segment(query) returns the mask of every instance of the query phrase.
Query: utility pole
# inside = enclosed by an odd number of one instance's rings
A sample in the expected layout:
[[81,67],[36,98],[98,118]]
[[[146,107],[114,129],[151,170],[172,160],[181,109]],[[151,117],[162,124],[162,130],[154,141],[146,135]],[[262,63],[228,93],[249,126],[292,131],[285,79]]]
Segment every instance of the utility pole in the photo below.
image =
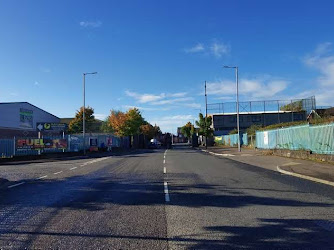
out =
[[97,74],[97,72],[92,72],[90,73],[83,73],[83,151],[84,155],[86,154],[86,150],[85,135],[85,76],[88,74]]
[[231,68],[235,69],[236,81],[236,103],[237,119],[237,123],[238,139],[238,151],[241,152],[240,139],[240,131],[239,114],[239,99],[238,82],[238,66],[222,66],[225,68]]
[[238,139],[238,151],[241,152],[240,137],[240,130],[239,109],[239,99],[238,82],[238,67],[235,67],[236,71],[236,91],[237,107],[237,123]]
[[207,97],[206,84],[206,80],[205,83],[205,146],[207,150],[207,133],[208,135],[207,131],[208,133],[207,128]]

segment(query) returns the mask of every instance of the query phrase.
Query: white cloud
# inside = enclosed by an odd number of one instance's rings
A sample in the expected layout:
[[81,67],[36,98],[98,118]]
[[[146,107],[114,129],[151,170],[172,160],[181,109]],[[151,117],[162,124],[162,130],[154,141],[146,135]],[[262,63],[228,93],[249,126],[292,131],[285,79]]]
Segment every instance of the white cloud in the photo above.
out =
[[333,101],[334,91],[334,54],[332,48],[332,43],[327,42],[325,43],[319,44],[316,48],[314,52],[308,55],[303,58],[303,62],[309,67],[319,71],[320,75],[316,80],[314,85],[314,89],[308,90],[303,93],[308,96],[315,95],[316,97],[317,105],[322,105],[326,106],[330,105],[334,105],[334,99]]
[[319,45],[318,45],[316,49],[312,54],[305,57],[303,61],[308,66],[318,70],[321,74],[321,75],[317,80],[318,83],[323,86],[334,86],[334,55],[330,53],[331,51],[332,44],[330,43],[324,43]]
[[133,92],[127,90],[125,93],[127,96],[132,97],[138,101],[138,102],[142,103],[146,103],[156,101],[161,99],[165,97],[166,95],[163,93],[159,95],[145,94],[141,94]]
[[95,118],[101,120],[105,120],[106,119],[108,115],[104,114],[94,114]]
[[182,98],[166,99],[154,102],[152,102],[152,104],[157,105],[174,104],[182,102],[190,101],[194,99],[191,97],[182,97]]
[[185,49],[185,52],[188,53],[194,53],[203,52],[205,49],[203,45],[204,44],[199,43],[194,46],[190,48]]
[[187,92],[177,92],[179,93],[174,93],[166,95],[169,97],[183,97],[187,95]]
[[175,104],[183,102],[185,102],[193,100],[193,97],[187,97],[187,92],[166,93],[154,94],[147,94],[149,93],[142,94],[126,90],[125,93],[128,96],[133,98],[140,103],[145,103],[153,105],[160,105]]
[[229,54],[230,50],[230,46],[224,43],[216,41],[215,41],[210,44],[205,45],[201,43],[199,43],[192,47],[184,50],[187,53],[201,53],[209,55],[213,55],[217,58],[221,58],[224,54],[225,55]]
[[[244,79],[240,79],[239,84],[239,91],[240,95],[247,96],[248,99],[252,99],[269,98],[274,96],[286,89],[288,85],[288,81],[282,80],[272,79],[267,77],[265,78]],[[220,80],[222,81],[207,83],[207,93],[213,95],[220,95],[225,99],[232,95],[236,95],[236,82],[229,80]]]
[[184,104],[183,105],[183,106],[195,109],[201,109],[201,104],[197,103],[186,103]]
[[182,126],[189,122],[189,120],[192,124],[194,120],[195,119],[197,118],[192,115],[176,115],[172,116],[165,116],[158,118],[151,119],[148,121],[152,124],[156,124],[160,127],[163,132],[171,132],[175,133],[177,128]]
[[228,54],[230,51],[230,47],[227,45],[223,43],[215,42],[214,41],[210,47],[210,50],[213,55],[218,58],[222,57],[224,55]]
[[102,24],[102,22],[100,21],[82,21],[79,23],[81,27],[88,28],[97,28],[101,26]]
[[170,109],[167,107],[144,107],[132,105],[123,105],[122,107],[127,110],[128,109],[136,108],[140,110],[141,111],[166,111]]

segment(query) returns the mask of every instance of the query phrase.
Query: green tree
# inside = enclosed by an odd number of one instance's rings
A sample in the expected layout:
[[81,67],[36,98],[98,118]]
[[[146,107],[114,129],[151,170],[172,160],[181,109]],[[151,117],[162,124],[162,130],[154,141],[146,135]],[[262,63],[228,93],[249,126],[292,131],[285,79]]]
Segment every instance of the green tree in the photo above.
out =
[[238,132],[238,131],[235,127],[233,130],[229,131],[229,135],[237,134]]
[[[83,107],[81,107],[80,110],[77,111],[74,119],[70,122],[69,127],[69,132],[72,133],[82,133],[83,129]],[[94,109],[88,106],[88,107],[85,108],[85,131],[88,132],[92,132],[94,126],[95,120],[94,113]]]
[[100,130],[105,133],[114,133],[114,130],[110,122],[110,116],[108,116],[102,123]]
[[193,126],[194,127],[189,121],[187,124],[182,127],[181,128],[181,133],[190,140],[191,137],[194,131],[194,130]]
[[129,135],[135,135],[140,134],[140,127],[146,123],[140,112],[137,108],[131,108],[133,109],[129,109],[126,114],[127,118],[126,123],[126,134]]
[[199,113],[199,119],[200,120],[196,121],[196,124],[199,128],[199,135],[202,135],[208,138],[213,136],[213,129],[211,128],[212,122],[212,118],[213,117],[209,116],[205,118],[202,113]]

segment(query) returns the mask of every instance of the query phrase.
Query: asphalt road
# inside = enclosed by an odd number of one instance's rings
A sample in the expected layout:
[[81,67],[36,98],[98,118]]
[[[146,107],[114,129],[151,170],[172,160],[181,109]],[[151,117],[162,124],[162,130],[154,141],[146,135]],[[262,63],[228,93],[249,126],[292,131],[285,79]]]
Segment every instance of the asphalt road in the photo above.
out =
[[147,150],[123,156],[104,157],[96,159],[82,159],[51,162],[0,166],[0,177],[12,180],[11,187],[0,191],[0,249],[195,249],[222,249],[235,248],[258,249],[325,249],[334,248],[334,187],[318,184],[288,176],[266,169],[210,155],[185,147],[179,147],[172,150]]

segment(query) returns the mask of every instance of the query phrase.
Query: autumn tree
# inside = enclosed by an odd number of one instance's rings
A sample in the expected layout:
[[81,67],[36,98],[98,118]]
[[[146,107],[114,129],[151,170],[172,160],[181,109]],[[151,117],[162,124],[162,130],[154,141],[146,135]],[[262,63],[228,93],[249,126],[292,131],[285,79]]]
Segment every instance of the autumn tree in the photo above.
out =
[[142,116],[140,112],[137,108],[134,108],[130,109],[125,113],[121,111],[111,111],[111,113],[109,117],[109,123],[113,130],[116,135],[121,136],[128,136],[133,135],[140,134],[141,130],[141,126],[147,124]]
[[114,132],[117,136],[126,136],[126,128],[127,116],[124,112],[112,110],[110,116],[108,117],[110,126],[113,128]]
[[141,125],[140,129],[142,134],[143,134],[149,138],[147,139],[151,139],[157,136],[162,133],[161,132],[160,127],[155,125],[156,126],[152,126],[150,123],[146,123],[146,124]]
[[[80,110],[77,111],[74,119],[70,122],[69,127],[69,132],[72,133],[82,133],[83,129],[83,107],[81,107]],[[94,109],[90,107],[86,107],[85,110],[85,131],[88,132],[92,132],[94,126],[95,120],[94,113]]]

